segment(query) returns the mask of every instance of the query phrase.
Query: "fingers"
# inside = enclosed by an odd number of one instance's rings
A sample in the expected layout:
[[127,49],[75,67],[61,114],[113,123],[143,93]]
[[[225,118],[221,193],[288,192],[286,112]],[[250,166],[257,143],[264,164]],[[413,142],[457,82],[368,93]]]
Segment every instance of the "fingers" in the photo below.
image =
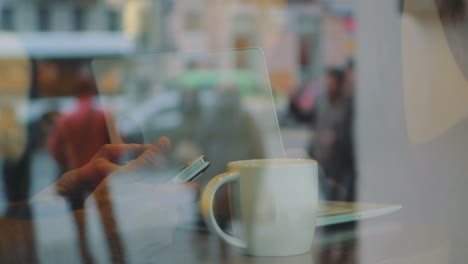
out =
[[104,158],[99,158],[93,160],[84,166],[72,171],[66,173],[59,178],[56,184],[56,189],[58,193],[64,196],[79,196],[84,194],[90,191],[95,187],[105,178],[113,172],[119,168],[119,166],[115,164]]
[[[153,144],[108,144],[102,147],[87,164],[75,170],[66,173],[57,181],[56,188],[59,193],[63,195],[79,195],[91,191],[108,176],[119,169],[124,173],[131,174],[133,170],[146,165],[157,165],[159,159],[170,150],[171,145],[170,140],[166,137],[162,137]],[[126,166],[119,166],[118,164],[129,160],[133,160]]]
[[145,154],[142,158],[144,158],[149,161],[158,154],[164,154],[169,152],[171,147],[171,141],[166,137],[161,137],[153,144],[107,144],[100,149],[94,156],[92,160],[100,158],[104,158],[114,163],[120,163],[137,158]]
[[160,137],[153,145],[157,147],[160,152],[166,153],[170,151],[171,145],[171,141],[166,137]]
[[125,161],[134,159],[152,147],[152,145],[148,144],[106,144],[105,146],[101,147],[101,149],[93,156],[92,160],[102,158],[106,159],[111,162],[116,163],[121,163]]
[[137,159],[128,164],[128,168],[136,168],[149,166],[153,166],[158,167],[164,164],[166,158],[165,155],[170,151],[171,145],[170,140],[166,137],[161,137],[149,148],[145,151],[139,155]]
[[83,196],[89,188],[89,187],[80,180],[82,174],[79,168],[75,170],[71,171],[64,174],[60,177],[56,183],[55,187],[57,192],[61,195],[69,198]]

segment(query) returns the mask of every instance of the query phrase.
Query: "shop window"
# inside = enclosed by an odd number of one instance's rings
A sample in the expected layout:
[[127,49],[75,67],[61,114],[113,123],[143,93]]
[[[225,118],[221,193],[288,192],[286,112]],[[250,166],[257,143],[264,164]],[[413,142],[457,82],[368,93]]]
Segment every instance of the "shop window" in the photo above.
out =
[[120,14],[118,11],[114,10],[110,10],[107,12],[107,16],[108,30],[111,31],[120,31],[121,29],[121,21]]
[[40,7],[39,6],[37,15],[38,29],[40,31],[48,31],[51,29],[50,16],[50,11],[48,8],[44,7]]
[[3,7],[1,11],[1,15],[0,19],[1,23],[1,29],[8,31],[13,31],[14,29],[14,9],[11,7]]
[[85,30],[85,12],[84,8],[80,7],[75,7],[77,8],[73,9],[73,30],[76,31],[81,31]]

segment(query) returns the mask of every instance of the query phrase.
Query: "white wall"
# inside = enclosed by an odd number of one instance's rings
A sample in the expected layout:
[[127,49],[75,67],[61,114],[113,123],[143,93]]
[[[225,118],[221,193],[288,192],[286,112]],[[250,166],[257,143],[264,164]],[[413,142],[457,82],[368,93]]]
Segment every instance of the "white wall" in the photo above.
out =
[[[359,0],[357,7],[358,35],[357,76],[358,83],[357,100],[357,118],[355,130],[356,134],[359,177],[359,200],[371,202],[398,203],[403,205],[398,224],[401,228],[395,242],[404,236],[405,228],[426,226],[430,231],[413,238],[404,237],[412,242],[401,240],[403,244],[424,245],[429,251],[443,244],[448,245],[448,258],[452,261],[465,254],[468,242],[468,119],[463,120],[440,136],[428,142],[419,144],[410,142],[406,126],[404,89],[412,89],[402,85],[402,58],[401,15],[398,11],[398,1],[382,0]],[[374,259],[369,255],[378,254],[375,250],[368,250],[371,245],[363,245],[363,260]],[[403,263],[419,263],[418,258]]]

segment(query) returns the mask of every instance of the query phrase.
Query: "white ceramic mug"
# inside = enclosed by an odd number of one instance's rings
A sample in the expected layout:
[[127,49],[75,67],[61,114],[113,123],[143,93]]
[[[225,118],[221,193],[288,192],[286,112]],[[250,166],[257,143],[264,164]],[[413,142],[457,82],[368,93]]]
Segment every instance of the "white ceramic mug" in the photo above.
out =
[[[201,202],[201,210],[206,223],[210,229],[216,233],[229,243],[245,249],[247,254],[257,256],[286,256],[302,254],[308,252],[311,248],[315,228],[318,199],[318,167],[316,161],[301,159],[267,159],[263,160],[250,160],[231,162],[227,164],[228,172],[216,176],[209,182],[202,195]],[[219,187],[226,182],[240,181],[240,202],[235,204],[240,204],[243,239],[237,238],[226,233],[219,227],[213,213],[213,202],[215,194]]]

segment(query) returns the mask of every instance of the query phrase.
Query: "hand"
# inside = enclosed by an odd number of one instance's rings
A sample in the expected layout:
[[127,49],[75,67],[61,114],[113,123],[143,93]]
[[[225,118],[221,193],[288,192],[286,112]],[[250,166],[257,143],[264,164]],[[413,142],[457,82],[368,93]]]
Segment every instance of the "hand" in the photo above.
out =
[[109,144],[102,147],[87,164],[75,170],[66,173],[56,182],[56,189],[59,194],[69,197],[76,196],[82,196],[91,191],[110,175],[118,171],[131,173],[131,171],[149,167],[150,166],[158,166],[163,163],[165,154],[169,153],[170,147],[170,139],[163,137],[156,141],[153,145],[147,144],[143,145],[135,144]]

